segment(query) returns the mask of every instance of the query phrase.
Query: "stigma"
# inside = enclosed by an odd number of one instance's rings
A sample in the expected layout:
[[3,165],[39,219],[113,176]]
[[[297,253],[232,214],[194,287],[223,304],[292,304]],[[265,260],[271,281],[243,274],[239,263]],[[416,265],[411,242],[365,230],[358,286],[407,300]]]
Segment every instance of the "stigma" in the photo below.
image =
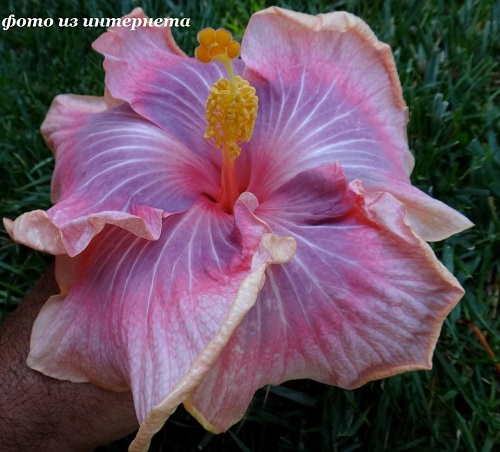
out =
[[195,50],[195,55],[198,61],[203,63],[220,62],[225,68],[229,77],[220,79],[211,86],[206,105],[206,114],[207,124],[204,136],[206,140],[214,140],[215,147],[221,150],[223,155],[221,171],[221,195],[219,201],[227,212],[232,212],[232,207],[239,194],[234,164],[234,160],[241,154],[241,142],[249,141],[253,133],[258,107],[258,101],[255,88],[250,85],[248,81],[235,74],[232,61],[238,57],[240,52],[240,45],[232,37],[231,33],[224,29],[205,28],[197,34],[199,45]]

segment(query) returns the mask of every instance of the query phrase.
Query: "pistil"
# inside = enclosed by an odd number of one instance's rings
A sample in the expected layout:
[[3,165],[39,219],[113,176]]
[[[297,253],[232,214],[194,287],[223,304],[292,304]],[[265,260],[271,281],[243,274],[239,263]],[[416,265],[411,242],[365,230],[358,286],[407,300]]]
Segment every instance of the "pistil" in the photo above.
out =
[[221,192],[219,202],[222,208],[228,213],[232,213],[233,207],[240,193],[235,169],[235,160],[231,155],[230,151],[224,146],[222,152],[221,185]]
[[208,63],[214,60],[221,62],[227,70],[229,79],[222,78],[215,82],[211,88],[206,107],[207,126],[204,138],[208,140],[213,139],[216,147],[222,151],[221,180],[221,191],[218,202],[226,212],[232,213],[233,207],[239,195],[239,187],[236,175],[235,160],[241,152],[240,142],[249,141],[253,132],[258,106],[258,99],[255,93],[255,89],[245,80],[235,74],[232,60],[238,57],[240,49],[239,45],[227,30],[221,29],[215,30],[208,28],[199,32],[198,39],[200,46],[195,49],[196,58],[201,62]]

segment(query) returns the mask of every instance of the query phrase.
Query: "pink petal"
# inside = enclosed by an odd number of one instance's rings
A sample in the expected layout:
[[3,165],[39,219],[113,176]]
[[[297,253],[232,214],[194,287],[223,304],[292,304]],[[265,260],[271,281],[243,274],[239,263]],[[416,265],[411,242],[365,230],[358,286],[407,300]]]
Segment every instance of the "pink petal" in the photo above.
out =
[[226,430],[243,416],[256,389],[268,384],[278,384],[287,380],[307,378],[346,388],[354,388],[372,380],[411,370],[430,368],[432,354],[444,318],[463,295],[463,290],[455,279],[436,259],[430,247],[417,236],[407,224],[405,207],[389,193],[374,194],[365,192],[358,181],[347,186],[341,168],[335,164],[302,172],[256,209],[255,213],[269,224],[275,234],[295,237],[297,244],[297,252],[291,262],[282,266],[270,266],[266,272],[266,282],[255,305],[240,325],[213,367],[185,404],[188,410],[202,422],[216,431]]
[[[218,162],[219,154],[212,144],[203,139],[206,123],[205,115],[206,103],[211,85],[221,77],[228,77],[220,64],[203,64],[174,52],[170,48],[163,45],[163,40],[173,43],[170,27],[153,28],[143,27],[134,31],[123,28],[114,28],[100,36],[93,44],[93,48],[105,56],[104,67],[106,71],[106,86],[114,97],[127,101],[136,112],[153,122],[186,145],[191,150],[209,158],[213,156]],[[237,62],[238,72],[242,71],[242,63]]]
[[[67,95],[56,97],[41,130],[57,158],[52,183],[52,197],[56,205],[50,209],[44,223],[40,223],[39,213],[29,213],[19,218],[9,230],[18,232],[12,238],[35,248],[66,253],[73,256],[82,251],[94,236],[102,230],[105,224],[115,224],[143,238],[155,240],[159,237],[163,217],[171,213],[183,211],[190,206],[201,193],[215,196],[219,189],[219,174],[213,163],[192,152],[156,126],[140,117],[125,104],[108,110],[106,102],[101,99]],[[37,227],[37,221],[40,226],[28,234],[29,227]],[[54,248],[53,244],[62,241],[62,245]],[[38,236],[35,241],[29,237],[34,235]]]
[[51,298],[43,308],[34,326],[28,363],[33,368],[53,377],[79,382],[91,381],[103,387],[119,391],[132,389],[138,417],[142,425],[132,450],[145,450],[151,437],[207,372],[236,327],[254,303],[263,282],[265,268],[271,263],[281,263],[291,259],[295,250],[295,241],[290,238],[278,239],[270,234],[267,225],[253,216],[251,209],[256,206],[255,197],[247,193],[237,201],[234,218],[223,213],[218,205],[202,197],[186,212],[165,218],[162,236],[154,242],[135,237],[126,231],[108,225],[77,258],[57,257],[57,276],[62,294]]
[[248,161],[239,163],[248,168],[249,191],[253,192],[262,200],[282,183],[304,169],[335,161],[341,163],[349,181],[360,179],[367,190],[389,192],[408,206],[409,223],[425,241],[438,240],[472,226],[471,222],[454,210],[411,186],[409,178],[414,162],[407,143],[406,130],[408,116],[393,58],[389,46],[380,42],[366,24],[355,16],[342,12],[320,15],[315,17],[276,8],[270,8],[252,16],[242,43],[242,57],[246,64],[245,75],[256,88],[259,99],[259,113],[253,137],[244,156]]

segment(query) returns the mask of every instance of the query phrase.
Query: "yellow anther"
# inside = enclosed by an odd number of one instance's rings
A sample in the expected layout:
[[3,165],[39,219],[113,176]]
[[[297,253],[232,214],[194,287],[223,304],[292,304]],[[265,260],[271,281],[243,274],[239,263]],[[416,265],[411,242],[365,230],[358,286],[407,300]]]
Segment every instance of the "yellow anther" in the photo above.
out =
[[255,89],[245,80],[236,75],[235,80],[237,87],[237,92],[234,96],[228,79],[220,78],[211,88],[207,104],[206,117],[208,122],[204,138],[209,139],[214,138],[216,147],[223,149],[234,159],[240,154],[241,150],[239,143],[250,139],[253,131],[257,113],[258,100]]

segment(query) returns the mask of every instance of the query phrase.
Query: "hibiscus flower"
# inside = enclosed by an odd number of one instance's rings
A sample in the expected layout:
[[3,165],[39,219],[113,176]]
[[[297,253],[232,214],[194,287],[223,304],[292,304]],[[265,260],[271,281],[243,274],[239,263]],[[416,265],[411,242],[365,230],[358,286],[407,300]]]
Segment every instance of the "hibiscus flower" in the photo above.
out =
[[[49,299],[34,325],[28,365],[50,376],[77,382],[89,381],[115,391],[132,391],[141,428],[130,450],[146,450],[151,438],[181,402],[209,431],[222,432],[241,419],[258,387],[304,377],[349,389],[408,370],[429,369],[443,319],[463,295],[463,288],[437,259],[426,241],[441,240],[472,225],[464,216],[412,186],[409,177],[414,164],[406,140],[407,111],[390,48],[379,41],[363,21],[347,13],[332,13],[315,17],[271,7],[251,17],[240,51],[226,31],[204,30],[199,36],[198,60],[186,56],[176,45],[168,27],[110,28],[93,45],[105,58],[106,94],[103,98],[62,94],[55,99],[41,130],[57,161],[52,182],[52,209],[27,213],[13,221],[5,220],[6,229],[14,240],[56,255],[56,273],[61,293]],[[138,8],[127,17],[145,18]]]

